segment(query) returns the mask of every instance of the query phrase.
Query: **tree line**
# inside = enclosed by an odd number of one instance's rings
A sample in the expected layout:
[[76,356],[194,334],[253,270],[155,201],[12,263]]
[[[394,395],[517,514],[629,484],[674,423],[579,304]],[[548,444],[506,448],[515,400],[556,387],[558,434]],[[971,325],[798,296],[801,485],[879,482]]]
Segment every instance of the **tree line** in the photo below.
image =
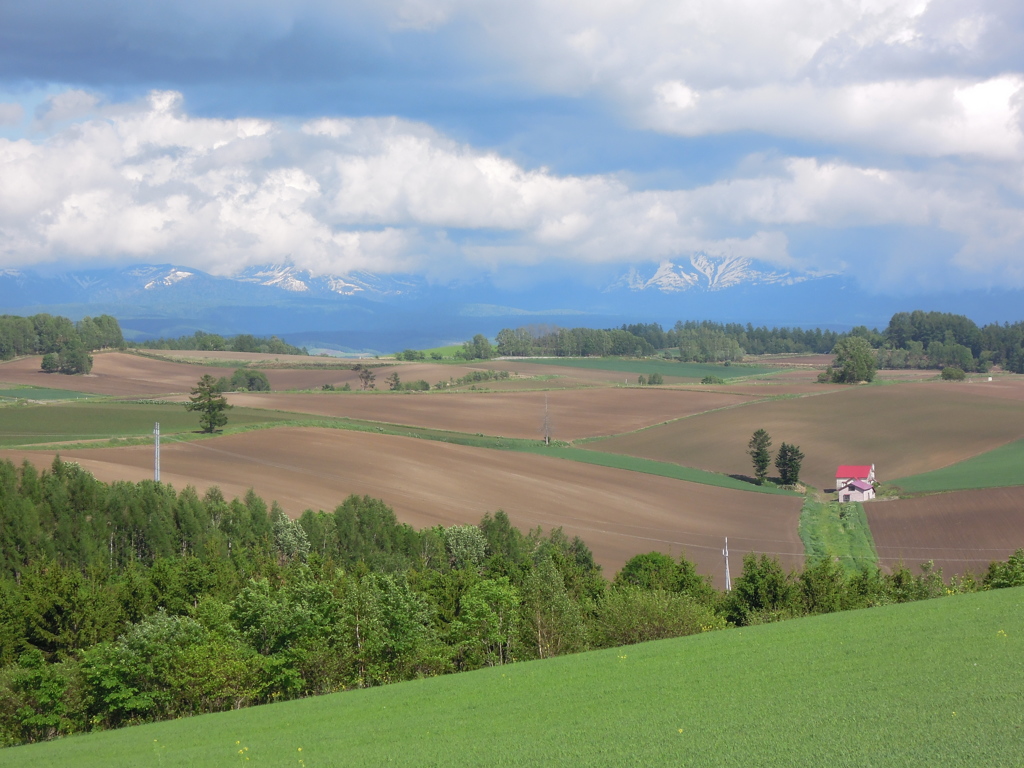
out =
[[[647,356],[661,351],[684,362],[714,363],[738,361],[746,355],[781,354],[836,354],[838,349],[850,358],[852,350],[870,349],[872,368],[955,368],[965,371],[986,371],[993,365],[1000,365],[1006,370],[1024,374],[1024,322],[979,326],[964,315],[917,310],[894,314],[884,331],[858,326],[845,333],[819,328],[807,329],[704,321],[678,321],[667,331],[658,323],[623,324],[620,329],[564,329],[548,325],[535,325],[499,331],[494,348],[487,351],[487,356],[585,356],[610,355]],[[829,372],[832,381],[871,380],[854,376],[863,373],[863,363],[857,363],[858,371]],[[479,336],[464,345],[466,356],[485,348],[486,338]]]
[[654,552],[633,557],[609,583],[584,542],[556,530],[519,532],[502,511],[486,514],[479,524],[416,529],[398,522],[392,509],[379,500],[352,495],[331,512],[308,510],[294,521],[253,493],[228,501],[215,487],[203,494],[150,481],[101,483],[75,464],[56,459],[47,470],[0,461],[0,744],[12,745],[83,732],[632,643],[818,613],[936,597],[953,592],[1024,584],[1024,550],[980,576],[945,581],[934,568],[913,576],[905,567],[886,575],[873,566],[846,570],[829,557],[789,574],[769,555],[747,554],[731,592],[716,592],[688,560]]
[[226,351],[268,354],[309,355],[307,349],[294,346],[276,336],[260,337],[249,334],[241,334],[231,337],[203,331],[197,331],[191,334],[173,338],[161,338],[130,343],[129,346],[142,349],[200,351]]
[[88,373],[92,366],[92,358],[88,353],[99,349],[124,347],[122,332],[117,320],[111,316],[85,317],[76,323],[65,317],[42,313],[27,317],[7,315],[0,316],[0,360],[7,360],[26,355],[43,355],[42,369],[47,372],[57,372],[69,374]]
[[495,353],[500,356],[597,356],[601,355],[648,356],[659,350],[668,350],[684,362],[716,362],[737,361],[747,354],[812,353],[829,353],[842,335],[833,331],[756,327],[749,324],[724,324],[708,321],[679,321],[667,331],[658,323],[623,324],[619,329],[565,329],[547,325],[534,325],[502,330],[497,335]]

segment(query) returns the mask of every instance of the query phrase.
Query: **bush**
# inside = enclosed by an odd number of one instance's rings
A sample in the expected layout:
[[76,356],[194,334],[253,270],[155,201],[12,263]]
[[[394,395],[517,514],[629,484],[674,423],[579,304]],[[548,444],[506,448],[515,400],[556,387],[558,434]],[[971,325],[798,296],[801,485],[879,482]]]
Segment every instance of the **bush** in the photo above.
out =
[[664,383],[663,376],[659,373],[651,373],[648,378],[648,385],[660,385]]
[[60,365],[58,356],[54,353],[49,353],[42,356],[41,367],[42,372],[53,373],[59,370]]
[[701,380],[701,384],[709,385],[720,384],[725,384],[725,380],[723,378],[716,376],[710,375],[705,377]]
[[662,590],[647,590],[633,586],[617,586],[610,591],[601,604],[597,619],[597,641],[602,646],[613,647],[659,639],[689,635],[725,627],[725,620],[710,608],[699,603],[690,596]]
[[401,389],[405,391],[428,391],[430,387],[429,383],[424,380],[417,380],[415,381],[402,383]]
[[952,366],[948,366],[943,369],[941,373],[941,379],[949,381],[963,381],[966,377],[965,371],[960,368]]

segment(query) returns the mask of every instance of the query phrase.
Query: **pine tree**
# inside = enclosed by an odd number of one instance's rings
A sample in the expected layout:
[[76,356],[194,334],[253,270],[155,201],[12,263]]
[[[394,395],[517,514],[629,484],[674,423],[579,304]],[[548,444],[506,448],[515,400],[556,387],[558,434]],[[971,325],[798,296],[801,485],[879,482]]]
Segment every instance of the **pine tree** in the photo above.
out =
[[799,476],[804,455],[798,446],[783,443],[780,447],[775,461],[775,465],[783,485],[791,485],[796,484],[799,480]]
[[751,457],[753,464],[756,480],[759,485],[763,483],[767,475],[768,468],[771,462],[771,456],[769,450],[771,446],[771,439],[768,433],[763,429],[759,429],[753,435],[748,445],[748,453]]
[[184,404],[186,411],[200,411],[200,424],[205,432],[212,433],[218,428],[224,426],[227,422],[226,410],[232,407],[218,390],[216,381],[211,375],[205,374],[191,391],[190,402]]

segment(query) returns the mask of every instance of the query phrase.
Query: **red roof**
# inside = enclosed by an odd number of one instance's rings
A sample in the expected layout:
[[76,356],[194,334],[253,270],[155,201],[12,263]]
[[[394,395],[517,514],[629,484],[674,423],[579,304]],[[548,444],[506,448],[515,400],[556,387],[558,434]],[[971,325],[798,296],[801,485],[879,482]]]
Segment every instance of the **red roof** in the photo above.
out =
[[836,478],[866,479],[870,474],[872,469],[871,465],[842,465],[837,468],[836,474]]

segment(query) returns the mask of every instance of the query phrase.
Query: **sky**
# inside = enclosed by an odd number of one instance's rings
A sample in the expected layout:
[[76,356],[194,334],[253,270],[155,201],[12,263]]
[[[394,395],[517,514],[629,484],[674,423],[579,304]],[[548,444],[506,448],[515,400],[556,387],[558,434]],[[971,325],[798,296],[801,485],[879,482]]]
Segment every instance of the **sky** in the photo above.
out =
[[89,0],[0,0],[0,268],[175,262],[226,276],[252,265],[286,262],[321,273],[412,273],[440,282],[476,276],[494,281],[605,278],[633,267],[649,272],[697,253],[748,258],[793,274],[848,276],[872,293],[891,294],[1024,287],[1024,5],[1017,0],[579,0],[496,2],[489,0]]

